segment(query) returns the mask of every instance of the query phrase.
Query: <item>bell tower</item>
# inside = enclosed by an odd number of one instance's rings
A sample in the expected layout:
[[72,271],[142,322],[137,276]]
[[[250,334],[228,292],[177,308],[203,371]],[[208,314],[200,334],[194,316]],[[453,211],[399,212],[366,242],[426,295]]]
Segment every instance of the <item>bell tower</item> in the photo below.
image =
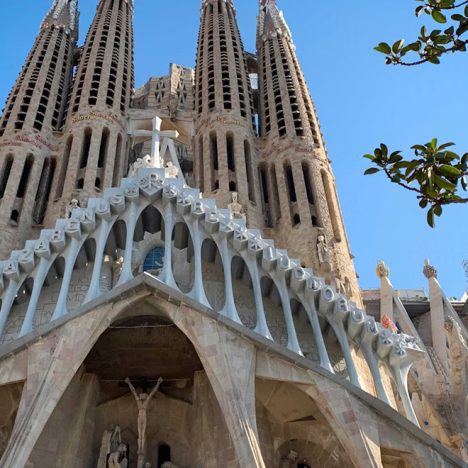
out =
[[259,225],[261,220],[257,174],[255,169],[257,164],[257,157],[255,145],[256,129],[254,115],[252,93],[247,66],[247,60],[237,22],[233,0],[203,0],[201,10],[201,22],[199,34],[196,69],[195,102],[195,172],[197,185],[205,195],[216,198],[219,205],[225,207],[231,203],[234,192],[238,192],[240,201],[246,213],[251,225]]
[[57,164],[55,151],[59,143],[55,136],[55,132],[59,131],[63,122],[67,97],[71,83],[74,55],[78,33],[77,0],[55,0],[50,10],[41,25],[38,35],[7,101],[0,123],[0,228],[2,232],[0,243],[0,257],[5,257],[13,249],[20,246],[32,235],[33,227],[42,225]]
[[298,60],[291,32],[275,0],[261,0],[257,31],[257,49],[259,80],[260,163],[258,167],[263,209],[265,216],[265,234],[275,239],[276,245],[287,247],[290,253],[304,260],[306,266],[311,267],[330,282],[334,282],[338,290],[358,300],[359,290],[337,194],[335,180],[320,129],[316,111]]
[[63,216],[65,208],[71,199],[77,199],[82,207],[89,197],[97,196],[104,187],[118,184],[126,169],[127,123],[127,116],[134,85],[133,44],[133,0],[100,0],[79,59],[77,71],[69,101],[62,145],[60,149],[61,163],[57,171],[53,189],[55,203],[48,206],[47,219],[51,222],[59,216]]

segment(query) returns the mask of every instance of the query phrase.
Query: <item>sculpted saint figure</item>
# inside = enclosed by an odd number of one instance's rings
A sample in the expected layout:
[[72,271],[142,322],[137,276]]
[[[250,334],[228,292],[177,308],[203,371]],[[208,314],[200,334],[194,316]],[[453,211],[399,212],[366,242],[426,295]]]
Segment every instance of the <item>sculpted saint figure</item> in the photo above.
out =
[[331,257],[331,253],[325,238],[325,236],[321,235],[318,236],[317,248],[319,261],[321,265],[324,264],[330,264]]
[[230,208],[233,214],[233,217],[239,219],[244,219],[245,221],[246,217],[243,212],[243,208],[242,204],[239,203],[238,198],[238,193],[233,191],[232,196],[232,203],[228,205],[228,208]]
[[68,204],[66,208],[66,218],[70,218],[73,211],[75,209],[80,207],[79,202],[77,199],[72,199]]
[[157,385],[153,389],[149,395],[145,392],[138,395],[136,391],[129,378],[128,377],[125,381],[128,385],[136,401],[138,409],[138,452],[139,456],[143,456],[145,451],[146,438],[147,416],[147,411],[150,400],[155,395],[163,381],[164,380],[160,377],[157,382]]
[[100,453],[97,468],[107,468],[108,466],[107,459],[110,454],[118,450],[118,448],[122,442],[121,437],[121,431],[119,426],[116,426],[115,428],[105,431],[102,436]]
[[126,444],[120,444],[115,452],[111,453],[108,460],[108,468],[128,468],[128,460],[126,455],[127,449]]
[[166,165],[166,176],[170,178],[176,178],[178,177],[179,169],[174,165],[172,161],[168,161]]

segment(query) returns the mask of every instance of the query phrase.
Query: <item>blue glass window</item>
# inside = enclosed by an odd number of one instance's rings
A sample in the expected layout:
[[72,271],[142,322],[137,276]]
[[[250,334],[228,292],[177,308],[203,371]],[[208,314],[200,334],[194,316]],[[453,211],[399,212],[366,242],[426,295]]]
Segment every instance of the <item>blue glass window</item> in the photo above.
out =
[[144,272],[152,270],[157,270],[163,268],[165,251],[164,247],[155,247],[148,253],[145,259],[143,267]]

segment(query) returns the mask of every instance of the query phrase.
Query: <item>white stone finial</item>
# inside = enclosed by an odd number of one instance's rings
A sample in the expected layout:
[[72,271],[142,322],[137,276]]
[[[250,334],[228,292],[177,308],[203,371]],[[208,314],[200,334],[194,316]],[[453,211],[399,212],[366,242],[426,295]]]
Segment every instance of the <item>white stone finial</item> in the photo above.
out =
[[437,279],[437,269],[433,266],[431,264],[429,259],[426,259],[424,263],[423,273],[424,275],[427,279],[433,278]]
[[376,269],[376,273],[377,275],[380,279],[389,277],[390,271],[388,267],[385,263],[384,261],[380,260],[377,264]]

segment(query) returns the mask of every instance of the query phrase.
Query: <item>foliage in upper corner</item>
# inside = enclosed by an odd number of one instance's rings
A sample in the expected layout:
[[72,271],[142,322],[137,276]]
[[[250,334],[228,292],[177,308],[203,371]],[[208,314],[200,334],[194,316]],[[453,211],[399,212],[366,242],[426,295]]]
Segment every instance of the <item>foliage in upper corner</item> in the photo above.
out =
[[[437,23],[445,25],[451,23],[447,29],[436,29],[428,31],[426,25],[421,28],[419,37],[413,42],[406,45],[402,38],[391,45],[383,41],[374,49],[386,55],[386,64],[413,66],[428,62],[439,65],[441,56],[450,52],[466,52],[468,43],[468,4],[468,0],[456,2],[456,0],[415,0],[421,3],[415,10],[416,16],[428,15]],[[407,56],[418,57],[414,60],[405,60]]]
[[449,149],[455,144],[449,143],[438,145],[437,138],[432,141],[423,145],[414,145],[412,149],[416,157],[412,159],[406,159],[402,156],[401,151],[390,152],[385,144],[381,144],[379,148],[375,149],[373,154],[364,155],[376,166],[366,170],[365,175],[369,175],[382,172],[394,183],[418,194],[419,204],[422,209],[429,207],[427,214],[427,221],[431,228],[435,226],[434,217],[442,214],[444,204],[468,203],[468,198],[460,195],[468,190],[468,153],[460,156]]

